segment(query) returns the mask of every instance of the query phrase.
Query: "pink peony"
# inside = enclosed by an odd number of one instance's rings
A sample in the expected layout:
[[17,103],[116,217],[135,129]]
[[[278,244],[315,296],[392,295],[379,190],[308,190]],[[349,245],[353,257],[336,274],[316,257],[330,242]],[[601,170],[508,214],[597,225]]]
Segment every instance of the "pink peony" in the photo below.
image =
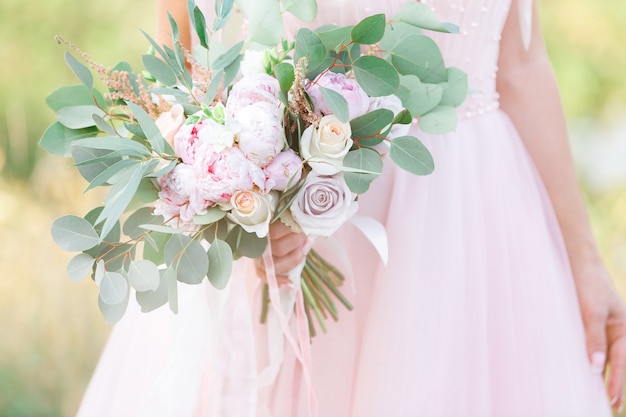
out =
[[190,203],[190,195],[193,188],[194,180],[194,169],[189,165],[182,163],[176,166],[170,173],[157,179],[161,189],[158,194],[159,198],[155,205],[154,214],[161,214],[166,220],[173,219],[174,225],[186,230],[192,230],[197,227],[191,222],[195,214],[202,214],[206,207],[198,209],[193,207]]
[[227,101],[226,108],[226,113],[231,117],[238,118],[239,111],[248,106],[260,102],[264,102],[272,104],[277,108],[282,108],[282,104],[279,99],[280,86],[277,80],[269,75],[264,73],[245,75],[241,80],[234,84]]
[[266,166],[282,149],[285,141],[282,120],[282,110],[272,104],[264,102],[258,102],[241,109],[237,115],[236,119],[240,125],[240,130],[237,137],[239,147],[246,157],[260,167]]
[[288,150],[279,153],[264,169],[266,177],[265,192],[269,192],[271,190],[283,191],[297,183],[300,179],[302,175],[302,171],[303,163],[300,157],[291,149],[286,149]]
[[194,165],[194,179],[195,187],[190,197],[190,202],[195,208],[211,205],[215,203],[225,203],[229,201],[235,191],[252,189],[255,185],[264,190],[265,176],[261,168],[250,162],[237,147],[228,147],[218,152],[213,145],[204,144],[198,149],[196,161]]
[[351,120],[366,113],[369,106],[369,97],[355,80],[347,77],[343,74],[328,71],[324,73],[313,82],[309,82],[305,87],[314,104],[316,112],[327,115],[332,113],[329,106],[322,97],[319,87],[328,88],[342,95],[348,104],[349,118]]
[[178,131],[173,140],[175,146],[173,146],[177,156],[182,159],[184,163],[192,165],[196,158],[196,151],[200,144],[199,132],[205,125],[208,121],[200,121],[195,124],[187,124],[182,126]]

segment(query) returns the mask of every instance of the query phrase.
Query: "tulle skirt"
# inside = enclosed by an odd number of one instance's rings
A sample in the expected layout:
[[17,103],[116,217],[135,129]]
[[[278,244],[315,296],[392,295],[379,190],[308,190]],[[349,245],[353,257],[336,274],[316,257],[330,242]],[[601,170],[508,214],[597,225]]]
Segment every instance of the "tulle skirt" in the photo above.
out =
[[[331,323],[327,334],[315,336],[312,343],[312,383],[322,417],[535,417],[611,416],[601,376],[593,373],[585,349],[585,337],[575,290],[559,227],[542,184],[510,120],[498,109],[484,115],[461,121],[455,135],[430,137],[414,132],[433,153],[437,169],[428,177],[416,177],[386,162],[384,174],[360,200],[360,214],[375,218],[386,226],[389,240],[389,261],[385,267],[369,242],[352,226],[348,224],[335,236],[352,268],[343,290],[354,303],[354,312],[341,311],[339,323]],[[247,262],[239,262],[227,290],[219,293],[206,285],[181,288],[181,314],[173,316],[165,309],[145,315],[133,310],[115,328],[85,396],[79,416],[290,417],[308,416],[308,388],[288,343],[283,343],[284,355],[278,374],[267,378],[268,361],[268,326],[259,324],[258,287],[252,270]]]

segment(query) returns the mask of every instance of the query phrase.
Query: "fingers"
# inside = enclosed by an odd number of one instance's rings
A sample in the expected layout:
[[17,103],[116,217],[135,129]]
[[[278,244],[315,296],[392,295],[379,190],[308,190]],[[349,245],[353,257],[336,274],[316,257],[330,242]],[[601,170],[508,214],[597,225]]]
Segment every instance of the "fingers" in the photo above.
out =
[[583,311],[583,319],[585,327],[587,351],[593,371],[598,374],[602,374],[605,367],[607,356],[606,323],[608,312],[602,309],[592,309],[594,310]]
[[[265,283],[268,284],[265,268],[261,259],[260,262],[255,262],[255,268],[257,276]],[[278,286],[282,286],[290,284],[291,282],[288,276],[282,275],[276,275]]]
[[271,224],[270,225],[270,236],[272,240],[279,239],[289,234],[293,234],[294,233],[291,228],[290,228],[284,224],[280,221],[278,221]]
[[607,323],[607,333],[609,336],[609,355],[610,371],[607,386],[609,397],[612,405],[620,414],[624,404],[623,392],[624,386],[624,373],[626,369],[626,330],[624,322],[620,320],[610,319]]
[[302,249],[306,243],[307,239],[306,235],[301,233],[297,234],[292,232],[280,238],[272,239],[271,243],[272,247],[272,254],[277,258],[283,257],[296,250],[302,251]]

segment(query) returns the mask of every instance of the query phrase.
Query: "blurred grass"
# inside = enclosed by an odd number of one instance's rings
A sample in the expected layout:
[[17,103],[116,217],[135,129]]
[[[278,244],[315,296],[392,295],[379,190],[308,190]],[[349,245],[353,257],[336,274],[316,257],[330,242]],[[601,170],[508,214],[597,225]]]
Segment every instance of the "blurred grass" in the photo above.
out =
[[[147,45],[138,28],[154,33],[156,0],[90,0],[52,0],[37,3],[18,0],[1,0],[0,5],[0,59],[3,65],[0,81],[0,202],[0,330],[0,417],[50,417],[73,416],[109,331],[97,310],[95,289],[91,282],[72,283],[65,275],[65,266],[71,255],[58,249],[50,237],[49,228],[54,218],[66,213],[83,214],[100,200],[99,195],[92,193],[80,196],[85,184],[62,158],[46,156],[35,147],[40,135],[53,120],[53,114],[45,106],[43,98],[59,86],[77,83],[62,59],[64,50],[52,39],[56,33],[75,43],[104,65],[113,65],[120,59],[127,59],[135,66]],[[626,61],[622,43],[626,18],[626,4],[607,0],[543,0],[540,5],[546,40],[561,87],[566,112],[570,120],[591,119],[601,125],[610,125],[626,115],[626,82],[623,77]],[[604,256],[622,294],[626,294],[626,182],[600,191],[587,186],[585,192],[592,221]]]

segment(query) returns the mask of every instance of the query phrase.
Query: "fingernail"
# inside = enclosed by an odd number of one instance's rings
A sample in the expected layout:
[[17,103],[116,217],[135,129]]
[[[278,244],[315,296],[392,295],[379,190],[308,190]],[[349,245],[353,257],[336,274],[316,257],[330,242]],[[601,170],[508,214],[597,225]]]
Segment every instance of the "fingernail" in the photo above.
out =
[[611,401],[610,406],[613,407],[616,405],[619,399],[619,397],[617,394]]
[[606,358],[606,353],[604,352],[594,352],[592,355],[592,368],[595,373],[600,374],[603,372],[605,364]]
[[620,404],[618,411],[618,414],[621,414],[622,413],[624,408],[624,404],[622,404],[624,403]]

